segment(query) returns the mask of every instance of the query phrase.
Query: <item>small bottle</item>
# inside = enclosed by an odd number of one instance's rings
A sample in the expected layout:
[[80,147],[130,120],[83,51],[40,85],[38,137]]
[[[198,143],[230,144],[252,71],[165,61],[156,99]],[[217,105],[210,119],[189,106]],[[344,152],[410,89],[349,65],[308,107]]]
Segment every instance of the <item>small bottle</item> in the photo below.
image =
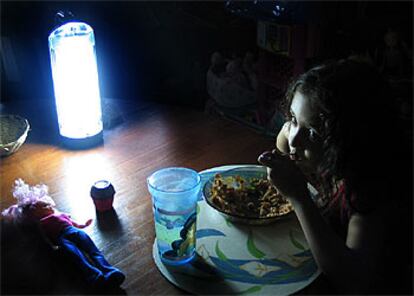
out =
[[109,181],[105,180],[100,180],[95,182],[91,188],[90,194],[94,202],[97,211],[101,212],[110,210],[112,208],[115,192],[115,190],[113,186]]

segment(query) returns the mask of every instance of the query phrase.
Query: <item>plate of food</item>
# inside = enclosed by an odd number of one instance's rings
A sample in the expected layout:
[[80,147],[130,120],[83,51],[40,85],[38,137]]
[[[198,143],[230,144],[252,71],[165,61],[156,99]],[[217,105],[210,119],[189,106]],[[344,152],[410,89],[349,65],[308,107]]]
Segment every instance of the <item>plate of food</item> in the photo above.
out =
[[289,216],[293,211],[293,207],[291,203],[280,194],[267,178],[267,169],[263,166],[246,166],[228,170],[221,173],[217,173],[206,182],[203,188],[204,197],[207,204],[233,222],[237,222],[252,225],[265,225]]

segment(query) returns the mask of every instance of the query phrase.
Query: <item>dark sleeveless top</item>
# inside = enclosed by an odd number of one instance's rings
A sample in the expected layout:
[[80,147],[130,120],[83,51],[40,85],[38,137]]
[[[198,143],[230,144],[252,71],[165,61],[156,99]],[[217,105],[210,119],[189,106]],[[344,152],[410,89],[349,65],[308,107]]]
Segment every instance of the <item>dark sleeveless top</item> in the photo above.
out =
[[[413,229],[412,210],[412,203],[401,202],[392,195],[390,194],[386,204],[390,215],[385,217],[384,231],[387,232],[385,241],[381,258],[381,267],[377,270],[384,276],[383,286],[378,288],[378,293],[395,294],[412,294],[412,277],[413,273],[412,240]],[[347,239],[348,226],[351,216],[360,211],[354,210],[359,204],[354,195],[350,194],[350,198],[346,198],[346,186],[345,182],[340,182],[336,191],[333,195],[331,200],[321,210],[324,217],[338,235],[345,240]]]
[[354,214],[354,210],[349,203],[346,197],[346,191],[344,182],[340,182],[335,193],[334,193],[330,199],[328,199],[325,205],[321,207],[322,214],[325,219],[339,236],[345,240],[347,235],[349,221],[351,216]]

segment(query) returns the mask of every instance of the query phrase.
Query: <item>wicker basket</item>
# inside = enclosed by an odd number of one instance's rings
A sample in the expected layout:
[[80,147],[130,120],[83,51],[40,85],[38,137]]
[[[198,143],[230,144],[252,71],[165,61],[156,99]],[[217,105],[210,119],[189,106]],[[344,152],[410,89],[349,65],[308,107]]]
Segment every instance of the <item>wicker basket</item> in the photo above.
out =
[[17,115],[0,115],[0,156],[6,156],[16,152],[25,141],[30,127],[28,120]]

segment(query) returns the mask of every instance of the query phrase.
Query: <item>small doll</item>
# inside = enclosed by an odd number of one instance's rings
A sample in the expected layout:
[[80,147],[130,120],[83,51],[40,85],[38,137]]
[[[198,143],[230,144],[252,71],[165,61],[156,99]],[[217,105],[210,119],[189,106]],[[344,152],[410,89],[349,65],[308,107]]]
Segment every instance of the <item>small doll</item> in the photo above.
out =
[[210,69],[214,74],[219,75],[223,73],[226,69],[226,66],[227,62],[220,52],[214,52],[211,57],[211,62]]
[[242,60],[237,58],[230,61],[229,62],[226,67],[226,71],[223,77],[236,84],[242,87],[247,88],[249,87],[249,83],[248,79],[243,71]]
[[409,64],[409,58],[411,55],[407,45],[401,37],[399,32],[392,28],[388,28],[383,38],[384,42],[384,48],[382,54],[382,61],[380,61],[380,70],[386,75],[393,77],[400,77],[404,75],[404,71],[407,64]]
[[72,220],[68,214],[62,213],[56,210],[54,201],[48,194],[48,186],[41,184],[34,186],[30,186],[21,179],[17,179],[13,189],[13,196],[17,199],[17,203],[3,211],[2,215],[4,219],[14,222],[37,223],[48,240],[59,249],[66,253],[80,269],[87,283],[93,286],[99,287],[110,286],[118,286],[125,280],[125,275],[118,269],[109,264],[102,253],[98,249],[90,237],[81,229],[90,225],[93,219],[89,219],[85,224],[79,224]]
[[254,54],[250,52],[247,52],[244,57],[243,62],[243,68],[244,72],[248,78],[252,89],[256,90],[258,85],[256,71],[257,66],[255,62]]

